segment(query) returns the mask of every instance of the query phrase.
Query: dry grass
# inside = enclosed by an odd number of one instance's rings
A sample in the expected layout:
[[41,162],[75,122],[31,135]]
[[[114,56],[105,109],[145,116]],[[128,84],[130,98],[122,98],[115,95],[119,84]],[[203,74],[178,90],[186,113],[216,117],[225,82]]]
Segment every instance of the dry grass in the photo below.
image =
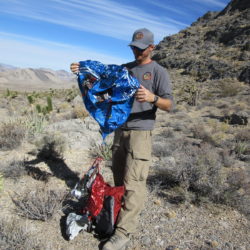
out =
[[16,206],[16,210],[17,214],[23,217],[34,220],[48,221],[48,220],[52,219],[55,214],[62,209],[62,203],[66,196],[65,192],[59,191],[54,191],[46,188],[37,189],[32,191],[28,190],[24,196],[18,195],[12,198],[13,201]]
[[83,119],[87,117],[88,116],[89,116],[88,112],[86,110],[83,106],[84,105],[77,105],[73,108],[73,112],[76,119],[77,118]]
[[5,220],[1,220],[0,223],[0,243],[1,249],[8,249],[10,250],[15,249],[24,250],[43,249],[43,247],[40,243],[36,238],[32,237],[30,233],[27,229],[27,228],[19,224],[21,223],[15,220],[9,221]]

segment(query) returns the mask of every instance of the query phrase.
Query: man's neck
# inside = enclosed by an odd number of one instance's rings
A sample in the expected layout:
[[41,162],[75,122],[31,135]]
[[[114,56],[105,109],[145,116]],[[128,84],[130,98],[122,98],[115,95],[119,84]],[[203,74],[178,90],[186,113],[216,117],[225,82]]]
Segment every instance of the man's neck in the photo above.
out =
[[147,58],[147,59],[140,61],[141,60],[136,60],[136,61],[138,65],[142,65],[147,64],[152,62],[151,58]]

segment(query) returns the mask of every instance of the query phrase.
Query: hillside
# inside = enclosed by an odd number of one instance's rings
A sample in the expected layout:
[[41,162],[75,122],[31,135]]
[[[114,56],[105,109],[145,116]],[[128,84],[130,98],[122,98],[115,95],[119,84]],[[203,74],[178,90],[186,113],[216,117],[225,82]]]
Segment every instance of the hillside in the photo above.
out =
[[200,18],[189,27],[172,36],[168,36],[163,39],[156,48],[155,53],[153,58],[159,62],[163,66],[170,69],[178,69],[182,70],[182,74],[187,74],[196,77],[197,80],[202,81],[209,79],[235,78],[246,83],[250,83],[250,26],[249,22],[250,18],[250,2],[247,0],[232,0],[225,9],[220,12],[209,12]]

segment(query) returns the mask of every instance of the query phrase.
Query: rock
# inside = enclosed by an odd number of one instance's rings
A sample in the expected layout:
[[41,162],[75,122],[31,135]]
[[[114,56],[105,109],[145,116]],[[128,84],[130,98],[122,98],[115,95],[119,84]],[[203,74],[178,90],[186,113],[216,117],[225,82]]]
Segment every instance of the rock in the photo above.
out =
[[73,106],[82,105],[83,107],[84,108],[85,108],[82,97],[78,95],[73,99],[72,104]]
[[213,248],[217,248],[219,245],[219,243],[217,241],[213,240],[211,241],[205,241],[205,243]]
[[220,224],[222,226],[226,229],[230,228],[229,227],[229,224],[225,221],[221,221]]
[[226,116],[220,118],[220,121],[225,122],[226,122],[231,125],[247,125],[248,123],[248,118],[247,114],[243,113],[235,114],[236,113]]
[[245,68],[244,68],[240,74],[238,80],[239,78],[239,81],[245,82],[249,84],[250,82],[250,68],[249,66]]
[[169,246],[165,249],[168,250],[179,250],[179,248],[175,246]]
[[233,250],[233,245],[231,243],[227,242],[225,244],[225,250]]
[[143,236],[141,239],[142,244],[145,246],[149,246],[151,244],[151,240],[150,237],[146,236]]
[[176,214],[174,211],[168,210],[170,211],[167,211],[164,213],[166,217],[168,217],[170,219],[176,218],[177,215]]
[[155,205],[160,206],[161,206],[161,201],[159,200],[155,200],[154,203]]

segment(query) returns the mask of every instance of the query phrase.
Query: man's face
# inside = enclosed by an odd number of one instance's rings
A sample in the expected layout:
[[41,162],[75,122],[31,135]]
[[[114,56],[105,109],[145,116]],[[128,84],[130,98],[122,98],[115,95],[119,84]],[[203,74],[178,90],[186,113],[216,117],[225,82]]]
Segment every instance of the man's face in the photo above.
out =
[[153,50],[154,46],[152,45],[150,45],[150,46],[143,50],[138,48],[134,46],[130,46],[133,52],[134,56],[137,61],[144,61],[146,59],[150,58],[151,54],[151,53]]

